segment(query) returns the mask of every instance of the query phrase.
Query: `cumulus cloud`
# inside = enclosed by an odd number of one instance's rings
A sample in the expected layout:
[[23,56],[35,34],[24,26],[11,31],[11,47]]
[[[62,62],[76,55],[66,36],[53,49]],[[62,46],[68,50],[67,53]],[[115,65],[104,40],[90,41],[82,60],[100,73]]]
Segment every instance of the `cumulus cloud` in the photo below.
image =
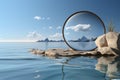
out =
[[40,39],[41,40],[45,38],[39,33],[35,31],[31,32],[29,32],[27,36],[29,39],[33,39],[36,40]]
[[61,26],[59,26],[55,29],[61,29]]
[[80,31],[88,31],[90,29],[91,25],[89,24],[76,24],[78,25],[66,27],[66,30],[74,30],[75,32]]
[[49,36],[50,39],[53,40],[61,40],[62,38],[62,34],[60,33],[56,33],[54,34]]

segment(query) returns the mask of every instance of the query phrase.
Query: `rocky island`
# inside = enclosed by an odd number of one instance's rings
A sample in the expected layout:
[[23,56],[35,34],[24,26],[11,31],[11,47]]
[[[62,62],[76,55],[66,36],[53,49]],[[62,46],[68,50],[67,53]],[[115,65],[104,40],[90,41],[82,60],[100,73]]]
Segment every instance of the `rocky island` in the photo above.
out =
[[62,49],[54,49],[44,50],[46,51],[42,50],[36,49],[31,49],[30,52],[37,55],[41,55],[51,57],[56,57],[63,56],[67,57],[74,56],[119,56],[120,54],[120,34],[116,32],[109,32],[107,33],[102,35],[98,37],[95,41],[95,43],[97,47],[95,50],[91,51],[75,51],[71,49],[66,49],[68,50]]

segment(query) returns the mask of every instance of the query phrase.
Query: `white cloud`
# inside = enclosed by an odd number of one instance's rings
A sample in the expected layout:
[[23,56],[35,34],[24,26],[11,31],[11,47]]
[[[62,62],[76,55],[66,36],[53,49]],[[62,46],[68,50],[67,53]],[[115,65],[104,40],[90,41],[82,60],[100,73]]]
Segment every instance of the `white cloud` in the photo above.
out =
[[50,20],[50,17],[44,17],[38,16],[34,16],[34,19],[37,20]]
[[75,32],[78,31],[86,31],[90,29],[91,25],[89,24],[76,24],[78,25],[66,27],[66,30],[74,30]]
[[62,34],[60,33],[56,33],[54,34],[49,36],[49,39],[54,40],[61,40],[62,38]]
[[40,20],[43,19],[39,16],[35,16],[34,19],[36,20]]
[[41,40],[45,38],[39,33],[35,31],[31,32],[29,32],[27,36],[29,39],[36,40]]
[[61,26],[59,26],[55,29],[61,29]]
[[50,26],[49,25],[49,29],[52,29],[54,27]]

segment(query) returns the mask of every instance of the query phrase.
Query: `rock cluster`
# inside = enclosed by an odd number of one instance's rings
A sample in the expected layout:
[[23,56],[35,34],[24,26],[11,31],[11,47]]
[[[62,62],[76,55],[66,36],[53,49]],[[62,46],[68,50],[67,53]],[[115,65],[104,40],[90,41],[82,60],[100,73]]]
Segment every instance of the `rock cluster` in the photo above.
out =
[[62,49],[54,49],[44,50],[32,49],[28,52],[34,53],[33,54],[46,56],[51,57],[62,57],[60,56],[65,57],[78,56],[109,56],[107,55],[111,56],[113,55],[109,54],[105,55],[100,53],[96,50],[92,51],[76,51],[69,49],[66,50]]
[[30,52],[37,55],[41,55],[46,56],[53,57],[66,56],[64,57],[73,56],[109,56],[107,55],[112,56],[119,56],[120,52],[120,37],[119,33],[113,32],[109,32],[106,34],[104,34],[98,37],[95,42],[97,47],[98,48],[92,51],[75,51],[70,49],[64,50],[66,49],[53,49],[45,50],[31,49]]
[[120,34],[116,32],[109,32],[103,35],[98,37],[95,42],[98,48],[97,47],[97,51],[101,53],[102,54],[112,54],[118,56],[120,53]]

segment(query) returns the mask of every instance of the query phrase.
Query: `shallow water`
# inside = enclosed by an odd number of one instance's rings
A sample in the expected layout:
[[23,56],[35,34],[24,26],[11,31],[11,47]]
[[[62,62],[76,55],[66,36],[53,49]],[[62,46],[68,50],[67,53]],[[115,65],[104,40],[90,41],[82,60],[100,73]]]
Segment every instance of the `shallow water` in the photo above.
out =
[[69,48],[63,42],[49,43],[43,43],[39,42],[41,43],[0,43],[0,80],[119,80],[120,78],[120,61],[119,57],[102,57],[98,58],[90,57],[73,57],[69,58],[67,57],[63,57],[56,59],[40,56],[29,53],[29,49],[34,48],[42,49],[57,48]]

